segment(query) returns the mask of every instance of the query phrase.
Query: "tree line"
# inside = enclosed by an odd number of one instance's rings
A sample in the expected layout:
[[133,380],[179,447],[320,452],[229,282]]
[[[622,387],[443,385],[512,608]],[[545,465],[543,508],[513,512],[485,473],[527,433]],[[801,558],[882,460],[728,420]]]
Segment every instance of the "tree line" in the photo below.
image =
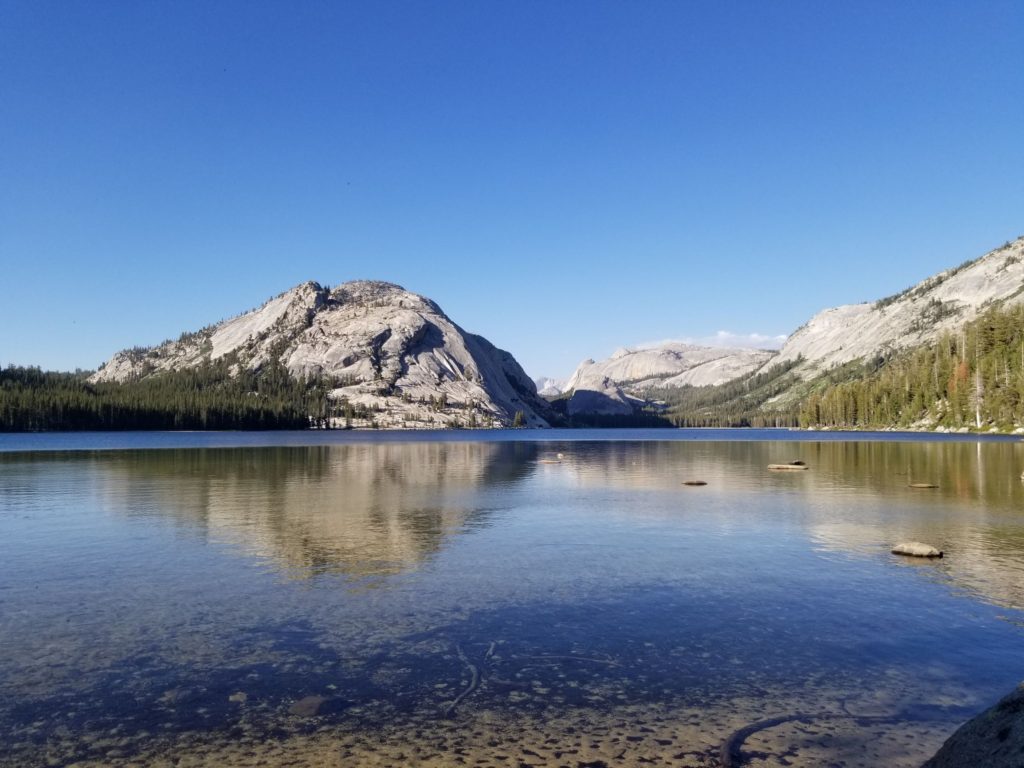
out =
[[772,399],[792,388],[796,382],[792,369],[801,363],[803,358],[774,365],[762,373],[718,385],[704,386],[687,386],[665,389],[651,389],[644,393],[647,399],[663,405],[663,418],[675,427],[780,427],[797,426],[797,414],[788,406],[779,407],[771,404]]
[[328,400],[329,384],[316,379],[293,378],[280,362],[270,362],[257,372],[244,370],[231,376],[232,360],[224,359],[194,368],[165,372],[124,382],[88,382],[88,373],[45,372],[38,368],[9,366],[0,370],[0,431],[92,430],[273,429],[300,429],[327,425],[327,419],[346,405]]
[[[647,406],[625,416],[568,415],[564,396],[554,401],[548,418],[556,426],[591,427],[747,427],[788,426],[845,428],[926,427],[1009,429],[1024,423],[1024,303],[1011,307],[993,307],[957,331],[948,331],[932,344],[834,368],[808,383],[798,381],[793,370],[802,360],[776,365],[763,373],[715,386],[647,390]],[[356,419],[373,419],[374,413],[328,394],[341,383],[319,377],[294,377],[274,354],[257,371],[245,368],[232,355],[189,369],[152,373],[124,382],[89,382],[87,373],[44,372],[38,368],[9,366],[0,370],[0,431],[202,429],[300,429],[350,423]],[[431,403],[436,410],[446,410],[448,400],[442,395]],[[525,426],[524,414],[518,413],[513,426]],[[468,426],[477,426],[472,412]]]
[[978,429],[1010,429],[1024,422],[1024,304],[1010,307],[993,307],[957,331],[947,331],[934,343],[863,363],[854,363],[828,372],[800,404],[797,416],[800,427],[840,427],[853,428],[935,426]]

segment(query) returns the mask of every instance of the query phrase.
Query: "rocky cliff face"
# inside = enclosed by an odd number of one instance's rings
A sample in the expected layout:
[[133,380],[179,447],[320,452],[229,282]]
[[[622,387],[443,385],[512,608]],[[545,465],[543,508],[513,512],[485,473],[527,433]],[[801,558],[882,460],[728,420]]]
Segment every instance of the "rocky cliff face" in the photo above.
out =
[[335,384],[332,396],[374,412],[374,422],[383,427],[466,426],[473,421],[482,426],[507,426],[520,411],[527,426],[547,427],[545,403],[537,397],[535,385],[509,353],[499,350],[482,337],[466,333],[428,299],[386,282],[354,281],[330,289],[313,282],[304,283],[239,316],[152,348],[120,351],[92,377],[96,381],[122,381],[224,360],[237,372],[245,369],[257,371],[272,360],[280,361],[293,376],[321,377]]
[[931,342],[944,331],[953,329],[973,319],[988,307],[999,303],[1024,301],[1024,238],[1020,238],[975,260],[937,274],[898,294],[875,302],[842,306],[824,310],[791,335],[771,364],[793,361],[802,356],[805,362],[796,370],[806,379],[833,366]]
[[768,350],[705,347],[680,343],[670,343],[643,349],[620,348],[609,359],[597,362],[590,360],[582,362],[562,390],[572,393],[568,406],[569,413],[630,414],[636,405],[643,404],[642,393],[649,389],[720,384],[751,373],[773,359],[776,353]]

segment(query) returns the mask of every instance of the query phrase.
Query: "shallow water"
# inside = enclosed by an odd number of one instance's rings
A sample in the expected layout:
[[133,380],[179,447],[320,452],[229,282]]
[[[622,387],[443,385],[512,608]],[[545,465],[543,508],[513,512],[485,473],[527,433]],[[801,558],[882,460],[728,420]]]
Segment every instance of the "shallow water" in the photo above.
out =
[[[132,450],[88,450],[88,437],[47,436],[26,452],[23,438],[0,437],[0,759],[2,765],[569,765],[920,765],[958,724],[1024,679],[1024,445],[1020,441],[792,439],[790,433],[655,432],[614,433],[620,440],[515,440],[474,432],[467,440],[350,436],[308,437],[231,436],[240,447],[210,447],[208,435],[148,435]],[[942,561],[906,560],[888,554],[893,542],[922,539],[947,551]],[[806,460],[809,471],[769,473],[768,463]],[[118,446],[125,436],[96,436],[94,446]],[[911,489],[910,482],[934,482],[936,489]]]

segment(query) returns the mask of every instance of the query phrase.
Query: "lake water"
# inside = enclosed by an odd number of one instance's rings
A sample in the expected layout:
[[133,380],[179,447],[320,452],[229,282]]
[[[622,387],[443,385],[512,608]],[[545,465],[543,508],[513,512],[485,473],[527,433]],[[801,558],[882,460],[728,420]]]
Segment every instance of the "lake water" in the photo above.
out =
[[[1020,440],[744,431],[567,431],[563,432],[0,435],[0,765],[571,766],[918,766],[961,723],[1024,680],[1024,444]],[[892,543],[917,539],[946,550],[942,561],[909,560],[888,554]],[[808,471],[768,472],[769,462],[807,461]]]

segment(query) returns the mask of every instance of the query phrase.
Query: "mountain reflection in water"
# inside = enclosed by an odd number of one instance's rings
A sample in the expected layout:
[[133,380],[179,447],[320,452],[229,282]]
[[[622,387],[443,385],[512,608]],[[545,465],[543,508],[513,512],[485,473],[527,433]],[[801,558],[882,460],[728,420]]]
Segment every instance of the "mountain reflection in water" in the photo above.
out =
[[533,472],[537,447],[532,444],[500,443],[422,443],[292,448],[146,451],[124,454],[122,460],[112,464],[108,474],[110,507],[128,515],[151,514],[153,506],[138,507],[140,496],[154,501],[163,513],[175,516],[185,525],[202,529],[211,539],[239,545],[253,555],[273,561],[295,579],[325,573],[372,576],[400,573],[440,550],[446,538],[468,528],[485,524],[491,509],[481,508],[473,490],[482,487],[499,488]]
[[[1024,609],[1024,488],[1016,468],[1024,463],[1024,449],[1018,444],[844,442],[790,443],[711,443],[424,443],[294,448],[143,451],[126,453],[109,466],[110,506],[126,514],[170,514],[205,531],[211,539],[236,544],[255,556],[270,559],[295,579],[323,573],[375,576],[400,573],[440,550],[446,538],[487,523],[489,516],[506,505],[499,493],[539,471],[582,489],[598,487],[675,490],[684,479],[699,478],[710,484],[698,493],[748,495],[784,492],[804,495],[809,505],[801,525],[820,546],[861,555],[887,553],[890,543],[913,539],[927,540],[951,555],[941,563],[928,564],[931,569],[986,600],[1015,609]],[[804,459],[813,469],[797,475],[774,475],[763,471],[768,463]],[[937,489],[913,489],[911,482],[936,483]],[[725,524],[735,522],[732,509],[721,509]],[[902,561],[908,567],[921,567],[920,561]]]
[[[156,763],[171,752],[208,766],[258,760],[317,765],[349,753],[349,764],[445,763],[458,753],[474,763],[545,764],[656,761],[714,765],[729,734],[753,721],[800,712],[819,713],[811,724],[783,723],[749,738],[768,764],[918,765],[959,722],[1024,675],[1020,608],[1024,605],[1024,450],[1020,443],[771,441],[721,442],[365,442],[329,446],[184,449],[65,453],[0,453],[0,743],[12,745],[8,765]],[[907,538],[928,541],[948,552],[943,561],[924,563],[891,557],[890,544]],[[771,474],[768,463],[807,461],[809,471]]]

